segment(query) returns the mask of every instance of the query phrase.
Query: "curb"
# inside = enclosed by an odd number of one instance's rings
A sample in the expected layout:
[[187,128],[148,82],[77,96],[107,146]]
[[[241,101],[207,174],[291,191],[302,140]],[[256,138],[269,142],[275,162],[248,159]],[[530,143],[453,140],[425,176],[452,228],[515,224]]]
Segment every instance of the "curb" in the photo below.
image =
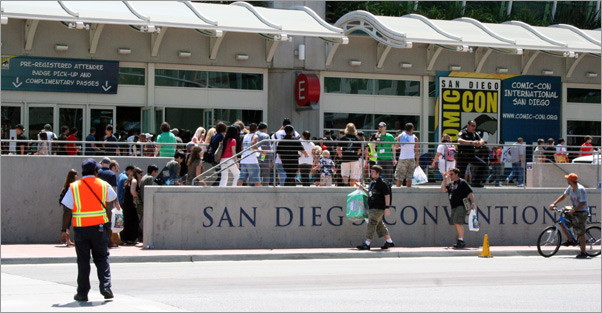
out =
[[[323,252],[313,253],[309,252],[299,253],[279,253],[276,251],[268,253],[247,253],[225,254],[191,254],[169,255],[122,256],[110,256],[110,263],[131,263],[154,262],[195,262],[218,261],[252,261],[275,260],[301,260],[324,259],[353,259],[382,258],[409,258],[432,257],[477,257],[481,253],[480,249],[462,250],[424,251],[383,251],[379,250],[367,251]],[[13,257],[1,258],[0,262],[4,265],[47,264],[55,264],[76,263],[76,256],[71,257]],[[507,250],[491,251],[493,257],[539,256],[537,249],[530,249],[526,250]],[[562,249],[554,256],[574,256],[576,251],[568,249]]]

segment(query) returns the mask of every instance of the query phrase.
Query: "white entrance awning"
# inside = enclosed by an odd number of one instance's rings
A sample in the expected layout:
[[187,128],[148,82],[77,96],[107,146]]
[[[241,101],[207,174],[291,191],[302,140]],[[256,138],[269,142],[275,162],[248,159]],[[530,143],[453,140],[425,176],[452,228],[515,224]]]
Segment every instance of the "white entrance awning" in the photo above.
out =
[[469,18],[461,18],[453,20],[441,20],[429,19],[423,16],[415,14],[410,14],[399,17],[377,16],[365,11],[353,11],[343,16],[334,25],[343,28],[346,35],[358,31],[363,31],[378,41],[396,48],[411,47],[412,43],[425,43],[457,48],[458,51],[469,51],[468,47],[481,47],[498,49],[510,51],[535,50],[539,51],[558,52],[565,56],[573,56],[575,52],[601,54],[601,30],[583,30],[567,25],[555,25],[547,27],[536,27],[517,21],[511,21],[499,24],[485,23]]
[[255,7],[245,2],[238,2],[228,5],[208,3],[195,3],[188,1],[4,1],[0,4],[2,9],[1,16],[5,19],[46,20],[51,21],[92,23],[140,26],[149,25],[160,27],[188,28],[208,31],[237,32],[265,34],[274,34],[290,36],[321,37],[341,40],[345,37],[342,30],[326,23],[308,8],[304,7],[296,7],[289,9],[276,9]]

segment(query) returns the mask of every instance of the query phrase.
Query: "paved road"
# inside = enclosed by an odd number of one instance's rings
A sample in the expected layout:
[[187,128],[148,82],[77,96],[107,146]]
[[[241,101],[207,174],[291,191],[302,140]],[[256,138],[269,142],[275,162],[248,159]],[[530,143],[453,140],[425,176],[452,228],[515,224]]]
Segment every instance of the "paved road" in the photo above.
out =
[[76,264],[2,265],[2,311],[582,311],[601,312],[601,258],[578,260],[565,255],[548,259],[537,257],[500,257],[489,259],[473,257],[437,257],[388,259],[285,260],[154,263],[120,263],[112,265],[115,300],[104,302],[96,287],[90,293],[90,302],[83,306],[72,300],[75,289]]

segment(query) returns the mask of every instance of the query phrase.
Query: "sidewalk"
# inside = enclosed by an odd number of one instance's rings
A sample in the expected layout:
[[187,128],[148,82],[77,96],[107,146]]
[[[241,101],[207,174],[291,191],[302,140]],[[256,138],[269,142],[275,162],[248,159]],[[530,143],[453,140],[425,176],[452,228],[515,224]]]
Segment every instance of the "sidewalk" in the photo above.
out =
[[[360,251],[353,248],[311,248],[289,249],[258,249],[236,250],[171,250],[145,249],[141,246],[122,246],[110,249],[110,263],[148,262],[185,262],[218,261],[269,260],[294,259],[334,259],[357,258],[397,258],[420,257],[452,257],[456,256],[469,257],[478,257],[482,251],[480,247],[475,247],[456,250],[449,247],[394,247],[384,251],[378,248],[368,251]],[[14,245],[1,245],[1,260],[2,265],[11,264],[39,264],[62,263],[76,263],[75,248],[56,244],[16,244]],[[523,256],[539,256],[536,246],[492,246],[490,250],[493,257]],[[578,252],[578,247],[561,247],[557,255],[575,256]]]

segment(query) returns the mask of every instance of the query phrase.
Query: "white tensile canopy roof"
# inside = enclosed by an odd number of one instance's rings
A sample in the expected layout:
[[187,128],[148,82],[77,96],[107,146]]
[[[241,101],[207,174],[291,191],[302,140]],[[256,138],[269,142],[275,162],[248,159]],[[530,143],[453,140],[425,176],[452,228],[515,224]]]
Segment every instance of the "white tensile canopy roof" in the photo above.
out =
[[499,24],[485,23],[469,18],[460,18],[453,20],[434,20],[415,14],[410,14],[399,17],[377,16],[365,11],[353,11],[343,16],[334,25],[343,28],[347,35],[356,31],[363,31],[378,41],[390,46],[398,48],[411,47],[412,43],[425,43],[457,48],[458,52],[470,47],[484,47],[502,50],[511,53],[511,51],[534,50],[560,54],[566,56],[573,56],[577,53],[601,54],[601,30],[584,30],[568,25],[559,24],[546,27],[535,27],[522,22],[512,21]]
[[279,9],[257,8],[245,2],[237,2],[229,5],[206,3],[195,3],[188,1],[2,1],[1,6],[2,10],[1,15],[4,23],[13,18],[17,19],[58,21],[68,23],[79,22],[86,23],[128,25],[138,27],[154,29],[162,27],[187,28],[208,32],[239,32],[276,35],[318,37],[336,41],[341,40],[345,37],[340,29],[328,24],[310,9],[306,7],[294,7],[290,9]]

